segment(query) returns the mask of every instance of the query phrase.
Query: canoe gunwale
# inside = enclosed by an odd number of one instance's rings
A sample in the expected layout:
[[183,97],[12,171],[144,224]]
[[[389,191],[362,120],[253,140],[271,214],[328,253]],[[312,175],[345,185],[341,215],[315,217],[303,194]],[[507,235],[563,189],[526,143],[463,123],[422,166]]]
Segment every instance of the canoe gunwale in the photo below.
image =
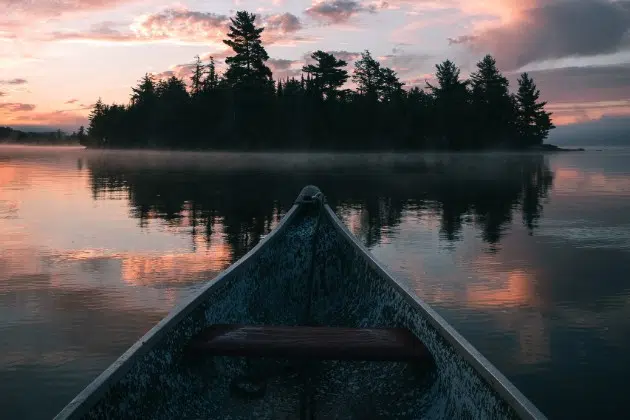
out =
[[53,419],[58,420],[79,418],[87,413],[94,404],[108,391],[109,387],[117,382],[130,370],[137,359],[145,355],[167,334],[187,316],[205,302],[206,296],[232,275],[246,268],[247,266],[262,249],[284,233],[300,213],[301,204],[296,202],[280,221],[276,227],[255,246],[237,261],[223,271],[219,275],[202,286],[195,294],[178,305],[164,318],[147,332],[65,406]]
[[404,299],[414,307],[421,311],[429,323],[473,368],[479,374],[489,383],[493,390],[497,392],[517,413],[523,419],[546,419],[545,415],[523,394],[487,359],[431,307],[406,285],[398,280],[373,255],[348,229],[327,203],[324,207],[327,216],[338,233],[342,235],[357,250],[364,255],[369,265],[385,278],[400,292]]

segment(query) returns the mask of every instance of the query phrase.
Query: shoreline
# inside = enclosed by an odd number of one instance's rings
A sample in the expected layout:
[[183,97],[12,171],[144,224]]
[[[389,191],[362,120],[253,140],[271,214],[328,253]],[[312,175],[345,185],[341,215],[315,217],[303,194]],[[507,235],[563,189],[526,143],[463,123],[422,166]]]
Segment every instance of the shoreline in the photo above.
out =
[[534,152],[538,153],[561,152],[583,152],[587,150],[583,148],[565,148],[550,144],[545,144],[522,149],[496,148],[472,150],[430,149],[370,149],[366,150],[354,149],[259,149],[252,150],[238,149],[200,149],[147,147],[137,148],[116,148],[85,146],[74,144],[48,144],[18,143],[0,143],[0,146],[17,147],[49,148],[62,147],[89,150],[114,151],[124,151],[135,152],[139,151],[150,152],[176,152],[199,153],[233,153],[254,154],[277,153],[310,154],[328,154],[332,153],[341,154],[420,154],[424,153],[437,154],[468,154],[491,153],[529,153]]

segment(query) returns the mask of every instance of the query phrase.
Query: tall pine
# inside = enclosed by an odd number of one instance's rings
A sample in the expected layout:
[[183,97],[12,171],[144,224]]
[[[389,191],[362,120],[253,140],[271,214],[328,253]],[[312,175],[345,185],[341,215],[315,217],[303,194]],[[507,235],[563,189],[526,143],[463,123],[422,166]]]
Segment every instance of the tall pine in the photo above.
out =
[[235,18],[231,18],[231,24],[227,35],[229,39],[222,41],[234,51],[235,55],[225,59],[228,68],[225,74],[225,79],[229,86],[273,86],[272,73],[265,63],[269,58],[261,40],[261,34],[265,28],[258,28],[255,24],[256,15],[243,11],[238,11]]
[[509,82],[498,70],[495,59],[487,54],[477,65],[477,71],[471,74],[472,102],[473,106],[475,135],[470,146],[474,148],[489,147],[507,144],[515,135],[513,104],[509,92]]
[[204,67],[199,56],[194,57],[196,60],[194,66],[193,73],[191,77],[191,96],[197,96],[203,89],[203,85]]
[[470,143],[470,135],[469,130],[466,126],[466,118],[470,111],[469,100],[468,81],[460,79],[460,70],[451,60],[446,60],[440,64],[436,65],[436,71],[435,75],[438,82],[435,86],[427,82],[427,87],[431,92],[434,98],[435,111],[435,127],[437,138],[432,146],[439,148],[462,149],[468,148]]

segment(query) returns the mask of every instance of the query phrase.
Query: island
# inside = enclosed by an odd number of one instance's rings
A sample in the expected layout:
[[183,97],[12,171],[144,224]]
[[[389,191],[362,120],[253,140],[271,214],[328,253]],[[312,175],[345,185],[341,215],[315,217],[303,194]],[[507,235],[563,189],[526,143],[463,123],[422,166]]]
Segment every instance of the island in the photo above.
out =
[[105,104],[99,99],[91,112],[87,134],[81,138],[81,143],[91,148],[129,148],[238,150],[345,151],[487,150],[491,149],[560,151],[543,143],[554,125],[534,81],[526,72],[519,76],[517,91],[511,92],[508,80],[498,69],[495,59],[489,55],[480,60],[468,79],[463,79],[457,66],[450,59],[436,65],[435,80],[425,82],[425,86],[406,87],[394,69],[385,67],[366,50],[358,58],[351,73],[347,70],[348,63],[329,52],[318,50],[312,53],[297,76],[275,81],[267,62],[269,57],[261,38],[264,28],[257,25],[256,15],[240,10],[231,19],[230,29],[224,42],[234,53],[225,59],[226,69],[221,75],[212,56],[206,64],[199,58],[191,65],[192,75],[187,81],[172,74],[168,77],[146,74],[132,90],[129,104]]

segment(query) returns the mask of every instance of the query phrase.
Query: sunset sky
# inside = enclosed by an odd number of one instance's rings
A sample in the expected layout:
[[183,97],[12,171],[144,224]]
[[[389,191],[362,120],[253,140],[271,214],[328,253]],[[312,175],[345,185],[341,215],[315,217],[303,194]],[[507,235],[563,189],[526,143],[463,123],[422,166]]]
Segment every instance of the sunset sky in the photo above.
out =
[[424,85],[432,76],[435,64],[447,58],[455,60],[466,77],[483,54],[492,53],[514,86],[519,72],[529,70],[540,88],[557,125],[598,119],[604,116],[630,116],[630,2],[603,0],[261,0],[168,1],[160,0],[0,0],[0,125],[59,127],[70,130],[86,123],[90,107],[99,96],[106,102],[128,103],[131,88],[145,72],[187,77],[195,54],[205,58],[213,54],[220,62],[228,53],[221,41],[225,37],[229,16],[242,9],[257,13],[260,23],[266,27],[263,38],[271,59],[268,63],[277,78],[297,74],[310,52],[319,49],[332,52],[351,63],[366,48],[385,65],[395,69],[407,86]]

